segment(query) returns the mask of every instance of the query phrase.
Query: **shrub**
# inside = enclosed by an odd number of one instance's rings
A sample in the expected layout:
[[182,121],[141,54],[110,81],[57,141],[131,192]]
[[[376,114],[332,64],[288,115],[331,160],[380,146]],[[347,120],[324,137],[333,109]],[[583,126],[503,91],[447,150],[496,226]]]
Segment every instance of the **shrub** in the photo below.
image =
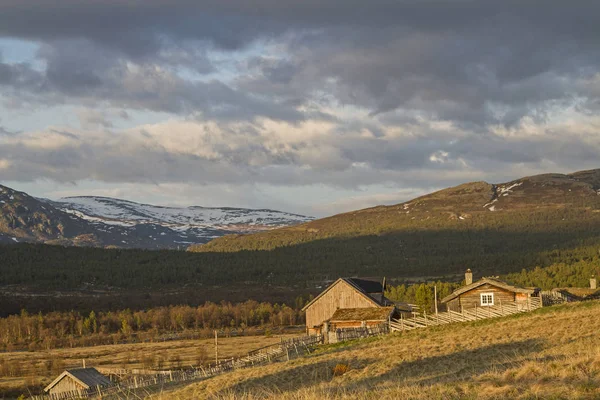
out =
[[338,363],[333,369],[333,376],[340,376],[345,374],[350,368],[348,364],[346,364]]

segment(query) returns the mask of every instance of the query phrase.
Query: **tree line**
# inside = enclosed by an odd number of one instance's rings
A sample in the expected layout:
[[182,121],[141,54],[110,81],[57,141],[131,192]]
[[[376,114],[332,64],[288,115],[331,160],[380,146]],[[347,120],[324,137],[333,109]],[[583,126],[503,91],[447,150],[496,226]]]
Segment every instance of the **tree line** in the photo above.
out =
[[119,343],[129,341],[154,341],[168,333],[182,333],[176,337],[186,337],[186,333],[195,333],[189,337],[211,337],[214,329],[221,330],[226,336],[234,332],[241,335],[254,333],[258,327],[265,329],[303,324],[304,317],[300,309],[308,299],[298,298],[296,304],[291,307],[284,304],[274,304],[250,300],[242,303],[233,304],[228,302],[214,303],[209,302],[197,307],[182,305],[134,311],[128,309],[112,312],[98,312],[92,311],[86,314],[74,311],[30,314],[25,309],[19,314],[0,319],[0,350],[27,349],[31,350]]

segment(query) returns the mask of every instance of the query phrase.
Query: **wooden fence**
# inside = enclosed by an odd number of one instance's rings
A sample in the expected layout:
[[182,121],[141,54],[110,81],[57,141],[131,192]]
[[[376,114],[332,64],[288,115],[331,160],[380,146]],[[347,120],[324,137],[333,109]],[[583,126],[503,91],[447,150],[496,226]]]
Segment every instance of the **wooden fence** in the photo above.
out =
[[221,361],[207,366],[191,369],[163,371],[132,370],[116,369],[112,370],[99,368],[103,373],[114,378],[122,377],[113,386],[102,388],[93,388],[86,390],[31,396],[32,400],[69,400],[87,398],[104,397],[110,395],[126,394],[140,388],[155,386],[173,382],[184,382],[204,379],[236,369],[252,367],[284,359],[288,360],[311,351],[311,348],[323,342],[323,335],[312,335],[284,340],[277,344],[266,346],[252,351],[244,356]]
[[544,306],[549,306],[557,304],[561,304],[567,302],[571,300],[568,296],[558,291],[542,291],[540,294]]
[[335,331],[336,338],[337,342],[351,340],[373,336],[388,334],[390,331],[389,325],[386,323],[378,325],[362,327],[352,328],[342,328]]
[[530,297],[527,302],[511,302],[505,303],[499,302],[499,305],[481,307],[477,307],[470,309],[464,309],[460,312],[450,311],[427,315],[424,311],[423,315],[415,315],[410,318],[392,319],[389,324],[392,331],[401,331],[459,322],[472,321],[497,317],[526,312],[542,307],[542,299],[539,297]]

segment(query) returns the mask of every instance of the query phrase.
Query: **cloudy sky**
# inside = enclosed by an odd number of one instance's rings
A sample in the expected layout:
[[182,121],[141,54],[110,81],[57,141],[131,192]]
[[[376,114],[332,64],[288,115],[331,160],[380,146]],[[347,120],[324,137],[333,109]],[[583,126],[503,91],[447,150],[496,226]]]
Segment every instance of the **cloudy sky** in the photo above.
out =
[[0,183],[49,198],[85,194],[105,195],[152,203],[178,205],[268,207],[320,216],[378,204],[393,204],[442,187],[475,180],[499,182],[542,172],[567,172],[600,167],[600,5],[599,1],[369,0],[1,0],[0,5]]

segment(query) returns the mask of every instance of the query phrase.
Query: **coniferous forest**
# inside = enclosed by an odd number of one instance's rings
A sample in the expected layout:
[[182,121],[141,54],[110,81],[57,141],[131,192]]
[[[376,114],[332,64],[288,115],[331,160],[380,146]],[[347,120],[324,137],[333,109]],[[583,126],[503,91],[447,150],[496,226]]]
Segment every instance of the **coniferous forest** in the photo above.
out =
[[243,302],[247,300],[292,304],[297,297],[317,294],[326,283],[342,276],[386,278],[395,285],[440,281],[452,283],[461,282],[465,269],[470,268],[476,276],[500,276],[515,283],[547,289],[563,286],[587,286],[591,275],[600,275],[600,199],[598,195],[600,170],[568,175],[540,175],[501,185],[477,182],[446,189],[402,204],[370,208],[257,234],[224,236],[205,245],[192,247],[187,251],[112,249],[35,244],[0,245],[0,311],[5,315],[19,313],[22,307],[32,312],[43,311],[80,310],[84,312],[135,309],[183,304],[198,306],[208,301]]

